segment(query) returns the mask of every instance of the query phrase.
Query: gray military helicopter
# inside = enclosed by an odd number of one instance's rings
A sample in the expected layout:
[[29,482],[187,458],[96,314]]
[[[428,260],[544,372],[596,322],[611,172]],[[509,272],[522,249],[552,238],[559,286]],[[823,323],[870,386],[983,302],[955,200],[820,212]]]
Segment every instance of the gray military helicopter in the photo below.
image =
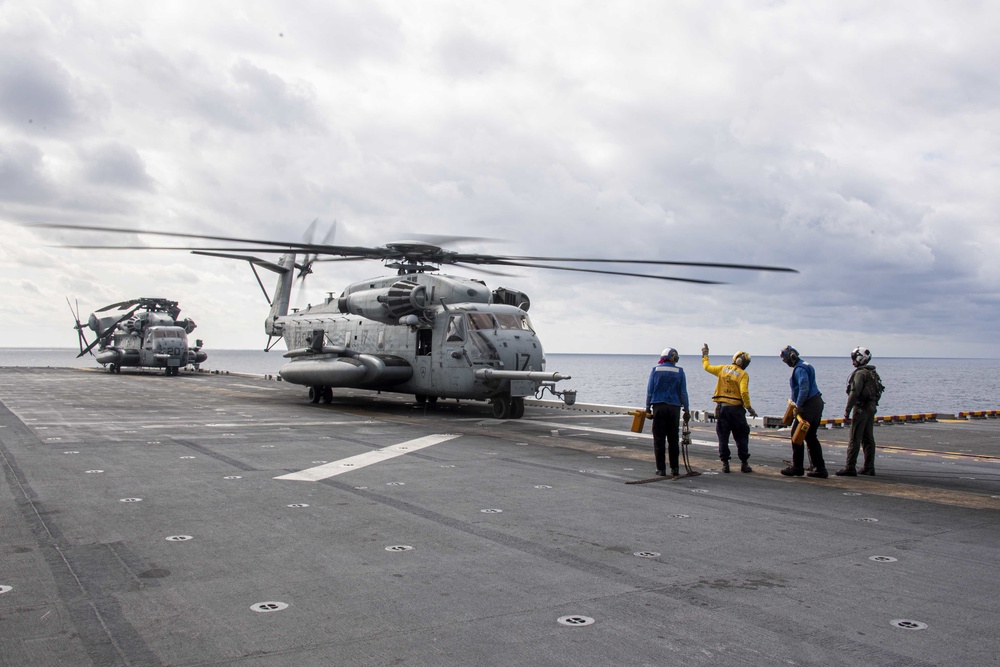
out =
[[[190,364],[200,364],[207,360],[207,353],[201,350],[202,341],[197,339],[195,347],[189,347],[187,336],[197,327],[192,319],[179,319],[180,309],[176,301],[147,297],[128,300],[108,305],[90,314],[86,324],[80,321],[78,303],[76,311],[69,307],[75,318],[81,357],[89,353],[111,373],[120,373],[122,367],[141,367],[164,368],[167,375],[178,375],[179,369]],[[87,327],[97,335],[93,341],[88,342],[84,331]],[[127,311],[124,315],[112,314],[102,316],[98,314],[114,310]],[[92,352],[97,347],[97,353]]]
[[[572,390],[559,391],[556,384],[570,377],[546,370],[543,348],[527,315],[531,300],[522,292],[502,287],[492,290],[481,280],[437,273],[445,265],[491,273],[482,266],[525,267],[647,278],[701,284],[721,284],[708,280],[567,266],[566,262],[700,267],[791,272],[795,269],[752,265],[654,260],[631,260],[491,255],[450,251],[438,244],[470,240],[468,236],[402,241],[375,247],[345,246],[311,242],[291,243],[218,236],[56,224],[32,226],[68,230],[152,235],[244,244],[240,247],[67,246],[76,248],[189,250],[197,254],[247,261],[271,307],[265,322],[269,351],[278,340],[285,340],[289,362],[278,371],[283,380],[308,387],[311,402],[331,403],[335,387],[351,387],[413,394],[419,403],[433,404],[441,398],[490,401],[494,418],[521,418],[526,396],[543,396],[546,390],[570,405],[576,398]],[[332,294],[324,303],[288,313],[293,283],[311,273],[314,262],[365,260],[380,260],[396,274],[352,283],[335,299]],[[268,295],[256,267],[279,274],[274,298]],[[276,262],[259,258],[251,253],[281,253]]]

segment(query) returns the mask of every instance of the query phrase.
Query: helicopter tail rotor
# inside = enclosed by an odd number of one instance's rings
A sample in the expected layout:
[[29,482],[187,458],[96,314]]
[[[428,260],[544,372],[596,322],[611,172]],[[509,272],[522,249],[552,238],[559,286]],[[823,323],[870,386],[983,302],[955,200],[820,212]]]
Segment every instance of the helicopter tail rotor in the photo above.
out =
[[75,320],[75,325],[74,327],[78,334],[78,338],[79,348],[82,356],[84,349],[88,344],[85,334],[82,332],[85,325],[81,323],[79,315],[79,304],[77,299],[75,311],[67,296],[66,299],[67,303]]
[[[318,252],[306,254],[303,262],[294,265],[299,270],[295,280],[298,284],[295,301],[296,305],[301,307],[307,277],[313,272],[312,266],[319,256]],[[318,217],[310,223],[303,236],[303,244],[314,247],[331,245],[336,235],[337,229],[337,221],[333,222],[321,241],[317,244],[315,236]]]

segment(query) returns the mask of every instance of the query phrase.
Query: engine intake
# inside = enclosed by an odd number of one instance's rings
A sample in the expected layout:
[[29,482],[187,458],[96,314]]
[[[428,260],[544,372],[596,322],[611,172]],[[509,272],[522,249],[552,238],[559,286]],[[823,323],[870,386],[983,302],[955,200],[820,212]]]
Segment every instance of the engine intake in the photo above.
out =
[[420,315],[430,304],[427,286],[419,284],[415,281],[403,279],[397,281],[386,288],[379,288],[355,291],[341,296],[338,302],[338,308],[341,313],[358,315],[379,321],[394,324],[401,318],[410,315]]

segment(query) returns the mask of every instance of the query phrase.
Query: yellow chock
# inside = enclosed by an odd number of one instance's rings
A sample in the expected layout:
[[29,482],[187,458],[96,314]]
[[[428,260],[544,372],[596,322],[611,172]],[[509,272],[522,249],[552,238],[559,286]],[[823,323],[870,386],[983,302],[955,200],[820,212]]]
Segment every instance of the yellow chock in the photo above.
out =
[[628,413],[633,416],[633,419],[631,427],[631,431],[637,433],[641,433],[643,429],[647,414],[645,410],[635,410]]
[[805,441],[806,436],[811,426],[811,424],[800,415],[796,414],[796,422],[791,435],[791,441],[793,445],[802,445]]

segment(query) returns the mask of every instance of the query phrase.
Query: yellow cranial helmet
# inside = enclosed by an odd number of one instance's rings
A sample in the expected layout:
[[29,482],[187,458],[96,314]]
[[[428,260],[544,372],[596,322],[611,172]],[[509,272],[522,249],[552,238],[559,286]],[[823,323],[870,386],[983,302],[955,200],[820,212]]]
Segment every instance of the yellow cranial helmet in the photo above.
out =
[[732,363],[737,365],[744,369],[748,367],[751,362],[751,355],[746,352],[741,350],[736,353],[733,357]]

